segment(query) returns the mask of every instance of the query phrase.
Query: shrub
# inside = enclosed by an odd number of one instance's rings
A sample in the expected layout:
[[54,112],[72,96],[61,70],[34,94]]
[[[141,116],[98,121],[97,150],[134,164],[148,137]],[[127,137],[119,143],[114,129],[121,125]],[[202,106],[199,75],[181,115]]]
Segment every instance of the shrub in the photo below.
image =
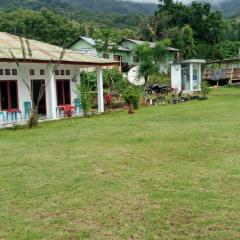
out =
[[81,101],[81,105],[83,112],[84,115],[86,116],[88,112],[92,107],[92,97],[91,88],[87,83],[81,82],[81,84],[78,84],[76,88],[76,93],[78,97]]
[[[126,84],[126,82],[123,77],[123,74],[121,73],[117,70],[113,68],[114,69],[104,69],[103,72],[103,79],[104,89],[110,89],[108,88],[114,89],[118,92],[121,93],[124,91]],[[96,71],[92,71],[94,72],[81,72],[81,82],[88,85],[90,87],[91,91],[95,91],[97,88],[97,82]]]
[[210,89],[209,85],[207,81],[202,81],[201,84],[201,91],[202,97],[203,99],[207,99],[207,95],[209,94],[210,90]]
[[138,109],[139,103],[139,93],[136,88],[132,87],[134,86],[129,86],[124,93],[124,99],[126,103],[127,103],[129,108],[128,112],[129,114],[133,114],[134,113],[134,109]]

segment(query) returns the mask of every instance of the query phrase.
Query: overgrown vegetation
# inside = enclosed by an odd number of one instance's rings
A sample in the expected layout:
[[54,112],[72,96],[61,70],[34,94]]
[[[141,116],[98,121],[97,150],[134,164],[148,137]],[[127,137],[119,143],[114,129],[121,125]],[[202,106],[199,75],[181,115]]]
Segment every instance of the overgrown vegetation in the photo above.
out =
[[[199,57],[206,59],[220,59],[228,57],[236,57],[238,53],[238,49],[240,38],[239,29],[239,21],[224,19],[219,11],[211,11],[211,5],[208,3],[194,1],[189,5],[185,5],[180,2],[176,2],[172,0],[160,0],[159,9],[152,18],[151,17],[141,25],[141,32],[144,38],[153,41],[159,40],[167,38],[171,39],[174,46],[182,50],[183,54],[188,47],[189,43],[191,47],[190,53],[184,54],[188,57],[190,55],[194,57]],[[224,5],[229,5],[226,1]]]
[[[120,94],[123,93],[127,84],[126,80],[123,77],[122,73],[120,73],[117,69],[113,68],[114,69],[104,69],[103,72],[103,83],[105,91],[110,89],[112,92],[116,92]],[[97,87],[97,79],[96,72],[94,71],[92,72],[81,72],[81,81],[83,84],[87,84],[91,90],[92,91],[96,91]]]

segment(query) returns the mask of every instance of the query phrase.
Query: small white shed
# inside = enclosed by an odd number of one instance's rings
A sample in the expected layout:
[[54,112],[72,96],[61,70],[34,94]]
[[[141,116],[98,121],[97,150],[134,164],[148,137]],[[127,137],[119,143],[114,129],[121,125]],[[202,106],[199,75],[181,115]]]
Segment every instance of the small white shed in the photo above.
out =
[[201,91],[200,87],[202,79],[202,65],[205,64],[205,60],[201,59],[188,59],[190,60],[185,60],[181,61],[178,63],[173,63],[171,66],[171,86],[172,88],[177,90],[178,91],[188,92]]

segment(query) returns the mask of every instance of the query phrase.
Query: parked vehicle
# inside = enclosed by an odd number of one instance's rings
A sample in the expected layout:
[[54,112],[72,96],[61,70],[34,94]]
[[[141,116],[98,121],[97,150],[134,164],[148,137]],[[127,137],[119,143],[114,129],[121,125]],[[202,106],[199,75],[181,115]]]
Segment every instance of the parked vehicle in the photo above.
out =
[[166,85],[162,85],[154,84],[150,86],[148,90],[147,89],[148,94],[154,94],[169,95],[167,94],[171,92],[171,87],[170,87]]

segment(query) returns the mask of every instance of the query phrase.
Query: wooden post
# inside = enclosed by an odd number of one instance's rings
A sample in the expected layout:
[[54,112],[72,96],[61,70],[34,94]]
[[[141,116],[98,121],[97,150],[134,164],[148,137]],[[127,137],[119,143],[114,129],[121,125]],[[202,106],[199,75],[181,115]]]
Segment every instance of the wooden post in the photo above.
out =
[[232,65],[231,78],[229,82],[229,84],[232,84],[233,76],[234,68],[233,67],[233,63]]

